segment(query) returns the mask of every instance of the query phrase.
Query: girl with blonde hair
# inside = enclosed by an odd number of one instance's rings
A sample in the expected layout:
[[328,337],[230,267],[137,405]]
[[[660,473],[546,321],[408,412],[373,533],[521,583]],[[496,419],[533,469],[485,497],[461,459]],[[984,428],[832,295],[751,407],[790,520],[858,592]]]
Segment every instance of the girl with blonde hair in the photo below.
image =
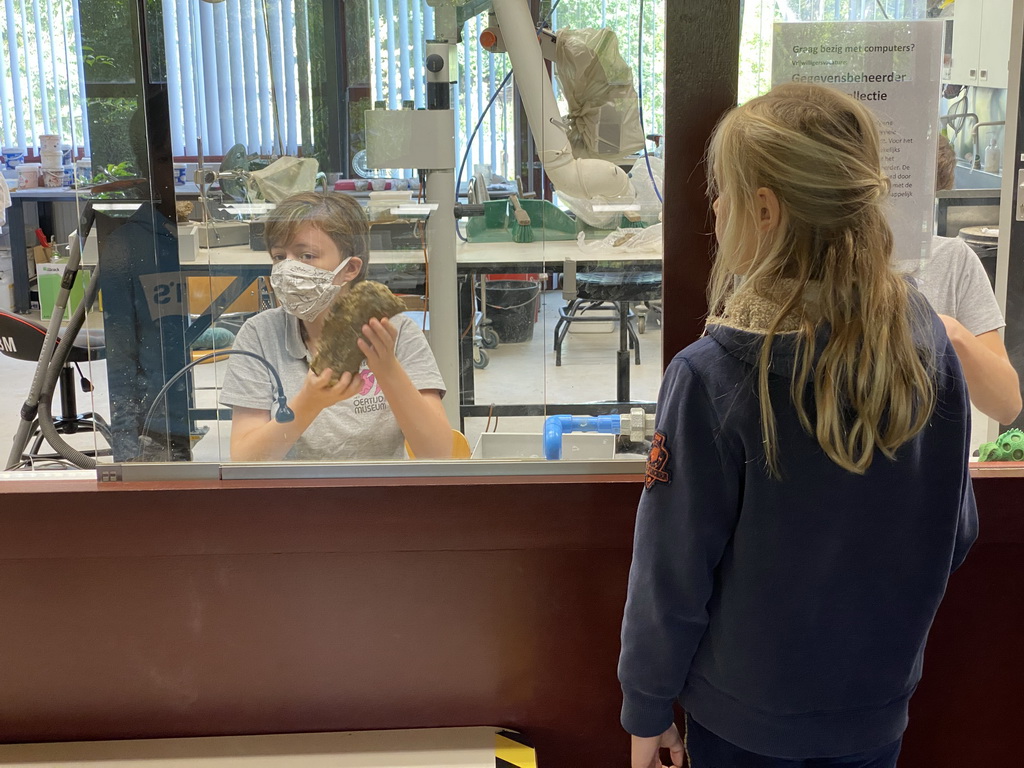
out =
[[961,368],[941,322],[916,290],[893,269],[893,239],[883,211],[889,185],[880,165],[879,132],[869,111],[850,96],[820,86],[786,84],[733,110],[723,118],[709,146],[709,177],[719,247],[709,287],[710,315],[704,337],[681,352],[668,366],[659,399],[656,433],[638,513],[619,668],[624,697],[621,723],[633,736],[632,768],[659,766],[658,749],[666,746],[681,766],[684,747],[672,718],[674,701],[685,709],[692,768],[831,766],[886,768],[894,766],[907,720],[908,701],[919,680],[926,636],[950,574],[962,562],[976,534],[977,517],[968,470],[970,410]]

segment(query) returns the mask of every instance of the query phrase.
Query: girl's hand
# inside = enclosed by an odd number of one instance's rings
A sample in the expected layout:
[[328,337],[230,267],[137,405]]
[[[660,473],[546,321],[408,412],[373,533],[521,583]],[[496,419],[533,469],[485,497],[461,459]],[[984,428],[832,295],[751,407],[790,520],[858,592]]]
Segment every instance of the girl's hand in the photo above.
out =
[[635,736],[631,736],[631,768],[661,768],[662,764],[659,755],[660,749],[665,748],[669,749],[673,766],[679,768],[683,765],[684,751],[684,746],[676,725],[672,724],[662,735],[648,738],[643,738]]
[[343,373],[335,384],[331,385],[332,369],[324,369],[318,376],[312,370],[308,371],[302,387],[295,399],[299,401],[300,407],[309,407],[317,413],[359,393],[362,386],[362,380],[358,377],[353,377],[351,373]]
[[397,329],[386,318],[381,320],[372,319],[362,327],[362,338],[357,340],[357,345],[366,357],[368,367],[377,378],[385,378],[401,365],[395,355],[395,349],[398,333]]

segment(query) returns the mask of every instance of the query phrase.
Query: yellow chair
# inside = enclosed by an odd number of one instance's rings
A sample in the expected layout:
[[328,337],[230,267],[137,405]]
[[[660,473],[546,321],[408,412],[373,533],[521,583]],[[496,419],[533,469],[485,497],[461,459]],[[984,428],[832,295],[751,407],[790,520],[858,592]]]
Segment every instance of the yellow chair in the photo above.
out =
[[226,360],[231,356],[227,354],[222,353],[226,350],[220,349],[202,349],[198,350],[194,349],[190,351],[191,362],[194,362],[208,355],[215,354],[217,356],[200,364],[203,365],[214,363],[218,363]]
[[[471,449],[467,438],[460,431],[452,429],[453,442],[451,459],[467,459],[471,458]],[[406,440],[405,445],[406,451],[410,459],[417,459]]]

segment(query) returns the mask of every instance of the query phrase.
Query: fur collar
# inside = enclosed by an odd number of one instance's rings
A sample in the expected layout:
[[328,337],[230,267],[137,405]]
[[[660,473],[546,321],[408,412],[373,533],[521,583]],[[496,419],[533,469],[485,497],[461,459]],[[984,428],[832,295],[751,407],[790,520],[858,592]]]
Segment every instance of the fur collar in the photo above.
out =
[[[752,286],[741,286],[726,301],[721,315],[708,317],[707,325],[720,325],[743,331],[763,334],[767,332],[783,307],[785,298],[793,289],[795,281],[786,279],[772,289],[765,291],[755,291]],[[795,310],[787,314],[778,326],[777,333],[793,333],[799,331],[802,312]]]

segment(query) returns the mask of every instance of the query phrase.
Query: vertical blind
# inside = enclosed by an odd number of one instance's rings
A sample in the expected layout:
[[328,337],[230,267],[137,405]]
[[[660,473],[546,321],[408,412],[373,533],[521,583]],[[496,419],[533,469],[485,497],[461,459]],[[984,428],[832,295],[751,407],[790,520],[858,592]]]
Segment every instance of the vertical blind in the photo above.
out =
[[[388,109],[400,109],[405,102],[412,102],[418,109],[426,105],[423,42],[433,36],[433,9],[423,0],[371,0],[370,7],[372,93],[374,102],[384,102]],[[467,43],[457,47],[457,74],[452,96],[452,106],[456,114],[456,156],[461,157],[468,136],[486,104],[507,72],[507,57],[487,53],[474,43],[487,22],[479,15],[463,24],[462,35]],[[505,93],[498,97],[482,124],[467,164],[471,168],[474,163],[486,164],[502,175],[513,175],[507,165],[514,155],[511,104],[511,89],[507,88]]]
[[[173,151],[177,157],[198,155],[200,139],[205,155],[221,155],[238,142],[250,152],[295,154],[315,139],[311,134],[312,99],[307,4],[313,0],[230,0],[214,4],[201,0],[164,0],[162,25],[166,62]],[[4,18],[0,25],[0,138],[4,146],[33,147],[39,134],[59,133],[64,141],[88,148],[83,55],[77,0],[0,0]],[[372,97],[397,110],[406,101],[425,107],[424,42],[433,34],[433,9],[423,0],[369,0]],[[507,56],[490,54],[474,43],[487,21],[482,15],[469,20],[462,29],[466,44],[457,47],[458,74],[452,101],[457,117],[456,142],[459,157],[476,122],[509,69]],[[515,177],[512,96],[511,86],[498,95],[482,123],[467,164],[484,163],[503,176]],[[652,69],[651,81],[643,83],[645,94],[661,92],[661,73]],[[604,25],[610,0],[600,0],[600,17],[590,22]],[[632,42],[623,40],[623,54],[629,61]],[[558,14],[550,22],[557,28]]]
[[[221,155],[234,144],[243,143],[249,152],[297,154],[301,145],[312,141],[310,124],[311,92],[306,0],[234,0],[213,4],[199,0],[169,0],[163,3],[163,30],[174,155],[197,155],[201,138],[205,155]],[[78,0],[0,0],[4,18],[0,25],[0,144],[25,150],[38,146],[38,135],[59,134],[64,142],[88,149],[84,70],[87,58],[82,49]]]
[[851,21],[897,19],[905,20],[925,18],[928,4],[927,0],[777,0],[776,5],[780,16],[787,21]]
[[164,3],[163,26],[171,116],[172,144],[176,155],[198,155],[200,140],[205,155],[223,155],[233,144],[244,144],[248,152],[293,155],[312,142],[308,120],[312,103],[306,0],[234,0],[213,4],[196,0],[178,0]]
[[5,147],[19,148],[24,151],[38,146],[38,135],[58,134],[65,143],[89,148],[82,105],[84,90],[84,57],[80,42],[77,0],[0,0],[3,20],[0,24],[0,143]]

